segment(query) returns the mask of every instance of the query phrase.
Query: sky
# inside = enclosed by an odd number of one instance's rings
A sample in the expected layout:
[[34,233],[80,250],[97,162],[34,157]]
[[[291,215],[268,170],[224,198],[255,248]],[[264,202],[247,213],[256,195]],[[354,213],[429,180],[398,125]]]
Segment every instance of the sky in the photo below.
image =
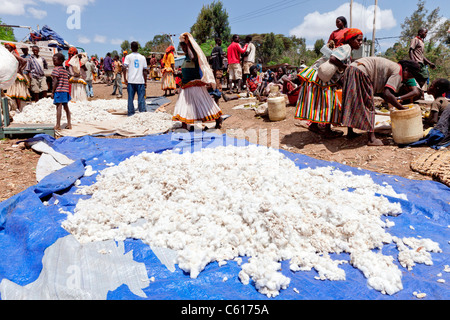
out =
[[[71,45],[84,48],[89,55],[96,54],[103,56],[114,50],[120,51],[120,44],[125,40],[138,41],[143,45],[157,34],[172,34],[176,46],[180,34],[190,30],[203,6],[213,1],[199,0],[142,1],[132,0],[123,1],[109,0],[0,0],[0,17],[5,24],[28,26],[35,30],[45,25],[49,26]],[[273,33],[306,38],[308,46],[312,46],[317,39],[327,40],[331,32],[336,29],[335,22],[337,16],[345,16],[350,24],[350,0],[221,0],[228,13],[232,34]],[[417,0],[378,0],[376,32],[381,51],[385,50],[394,44],[401,32],[401,23],[417,9]],[[372,39],[374,6],[375,0],[353,0],[353,26],[362,30],[368,39]],[[450,7],[447,0],[426,0],[426,5],[429,12],[438,7],[443,17],[450,19]],[[27,36],[28,29],[14,29],[17,40],[21,40]]]

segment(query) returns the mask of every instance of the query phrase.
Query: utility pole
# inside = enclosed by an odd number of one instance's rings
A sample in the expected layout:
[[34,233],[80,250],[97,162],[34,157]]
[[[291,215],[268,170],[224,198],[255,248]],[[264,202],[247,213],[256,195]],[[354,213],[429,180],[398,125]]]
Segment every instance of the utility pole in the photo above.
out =
[[375,52],[375,43],[376,25],[376,13],[378,4],[378,0],[375,0],[374,14],[373,27],[372,43],[371,50],[371,56],[374,56]]
[[350,5],[350,28],[354,27],[353,26],[352,21],[353,20],[352,17],[353,1],[354,0],[351,0]]

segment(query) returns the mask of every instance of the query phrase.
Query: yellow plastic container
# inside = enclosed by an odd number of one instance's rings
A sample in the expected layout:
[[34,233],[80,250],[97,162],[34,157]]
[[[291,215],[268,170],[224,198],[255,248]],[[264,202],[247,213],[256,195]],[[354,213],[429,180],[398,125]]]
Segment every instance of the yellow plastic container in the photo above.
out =
[[408,105],[409,109],[403,110],[391,109],[390,115],[391,119],[392,132],[394,141],[398,144],[407,144],[415,142],[423,138],[423,130],[422,113],[420,107],[417,105]]
[[273,121],[281,121],[286,119],[286,100],[285,96],[282,96],[278,97],[267,98],[268,108],[268,115],[270,120]]

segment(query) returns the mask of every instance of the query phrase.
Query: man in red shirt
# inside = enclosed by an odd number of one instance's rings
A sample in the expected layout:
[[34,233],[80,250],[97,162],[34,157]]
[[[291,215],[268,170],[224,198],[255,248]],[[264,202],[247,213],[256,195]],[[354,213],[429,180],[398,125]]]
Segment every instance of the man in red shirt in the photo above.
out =
[[[228,66],[229,79],[233,82],[238,93],[240,92],[242,83],[242,75],[241,58],[241,54],[245,53],[249,44],[247,44],[242,48],[239,43],[240,39],[238,35],[233,35],[232,42],[227,50]],[[233,90],[232,87],[229,89]]]

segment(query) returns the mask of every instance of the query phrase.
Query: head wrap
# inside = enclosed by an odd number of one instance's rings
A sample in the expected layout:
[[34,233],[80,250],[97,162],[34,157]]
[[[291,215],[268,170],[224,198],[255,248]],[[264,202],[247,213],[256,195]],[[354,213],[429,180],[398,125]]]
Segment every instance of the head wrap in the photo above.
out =
[[340,16],[336,19],[342,21],[343,25],[344,23],[344,28],[347,28],[348,26],[348,24],[346,18],[344,16]]
[[346,43],[348,42],[355,37],[360,36],[358,35],[363,35],[362,31],[356,28],[350,28],[349,30],[348,28],[344,35],[344,43]]
[[9,43],[4,43],[4,45],[9,45],[18,56],[20,54],[18,53],[16,45],[14,43],[8,42]]
[[70,55],[73,55],[78,54],[78,50],[74,47],[70,47],[68,51],[69,56]]
[[123,51],[123,54],[128,54],[128,51]]
[[166,53],[169,53],[175,51],[175,50],[174,46],[170,46],[166,49]]
[[201,81],[207,84],[210,84],[215,90],[216,84],[215,77],[207,59],[201,48],[190,33],[186,32],[180,36],[180,41],[190,45],[188,45],[188,51],[191,51],[190,47],[192,47],[197,55],[199,64],[201,71],[202,77]]

